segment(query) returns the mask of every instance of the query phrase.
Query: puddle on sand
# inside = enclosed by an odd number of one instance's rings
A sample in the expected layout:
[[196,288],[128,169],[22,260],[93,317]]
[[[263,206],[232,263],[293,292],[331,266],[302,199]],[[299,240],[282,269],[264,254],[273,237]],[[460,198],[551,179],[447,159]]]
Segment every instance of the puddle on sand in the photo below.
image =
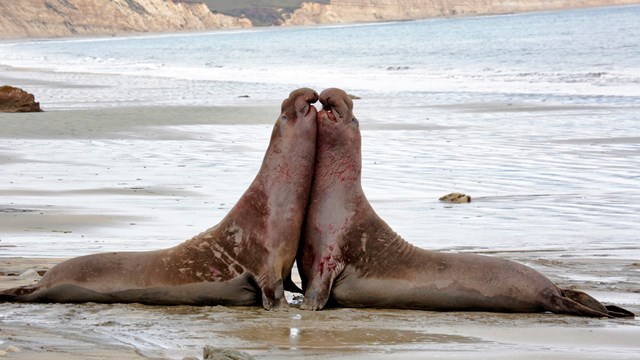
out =
[[[230,348],[246,350],[255,354],[310,356],[314,354],[350,354],[448,348],[461,345],[482,346],[482,339],[452,334],[432,332],[422,326],[411,329],[412,324],[406,322],[416,314],[410,311],[393,312],[389,311],[338,309],[315,313],[305,312],[292,308],[286,311],[268,312],[256,307],[192,307],[188,306],[158,307],[140,305],[102,304],[7,304],[0,316],[0,323],[5,329],[26,324],[31,329],[38,329],[40,339],[46,339],[48,334],[54,337],[55,341],[45,341],[44,346],[49,348],[77,346],[81,344],[92,344],[96,347],[121,346],[132,348],[144,356],[180,359],[186,356],[200,356],[203,347],[209,345],[219,348]],[[41,351],[42,343],[29,345],[28,340],[17,344],[26,351]],[[431,317],[431,313],[425,312],[426,317]]]
[[305,350],[321,349],[327,351],[345,351],[370,350],[371,346],[386,347],[400,345],[404,347],[419,347],[427,343],[469,343],[478,342],[479,339],[461,336],[442,334],[434,334],[418,331],[398,329],[354,328],[347,326],[343,328],[325,327],[329,325],[338,325],[336,324],[325,324],[320,328],[308,323],[299,327],[284,326],[271,328],[266,330],[262,327],[248,327],[238,331],[227,332],[246,343],[248,348],[267,350],[272,347],[276,347],[280,349]]
[[[6,303],[0,312],[0,340],[10,339],[11,343],[32,356],[46,352],[81,353],[90,349],[105,351],[126,351],[151,358],[182,359],[186,357],[201,357],[203,347],[208,346],[246,351],[261,358],[365,358],[373,354],[398,356],[412,352],[415,356],[428,353],[461,355],[471,352],[516,351],[532,353],[539,350],[540,343],[549,343],[554,350],[574,353],[583,351],[567,340],[579,335],[589,339],[587,343],[598,344],[597,355],[614,354],[613,358],[626,358],[638,349],[630,339],[638,334],[638,319],[613,320],[593,319],[547,314],[509,314],[469,312],[451,313],[406,310],[364,309],[328,309],[317,312],[303,311],[293,306],[284,311],[266,311],[258,307],[204,307],[182,306],[167,307],[132,304],[25,304]],[[611,331],[630,332],[626,337],[610,338]],[[557,334],[552,337],[546,335],[551,330]]]

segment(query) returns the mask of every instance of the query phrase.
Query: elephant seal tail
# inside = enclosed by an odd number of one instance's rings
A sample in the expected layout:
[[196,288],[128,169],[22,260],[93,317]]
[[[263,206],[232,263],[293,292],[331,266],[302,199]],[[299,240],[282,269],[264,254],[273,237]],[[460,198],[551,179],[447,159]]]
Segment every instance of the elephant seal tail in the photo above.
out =
[[593,317],[622,318],[631,318],[635,317],[635,314],[623,308],[613,305],[604,305],[586,293],[574,290],[565,289],[561,289],[562,296],[552,296],[552,302],[554,306],[553,312],[575,315]]

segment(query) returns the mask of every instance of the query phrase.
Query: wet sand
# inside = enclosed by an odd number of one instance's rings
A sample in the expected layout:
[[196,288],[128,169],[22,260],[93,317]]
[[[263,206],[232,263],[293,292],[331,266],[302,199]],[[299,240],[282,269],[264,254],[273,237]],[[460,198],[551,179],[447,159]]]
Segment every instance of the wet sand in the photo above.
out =
[[[297,300],[292,300],[293,305],[288,311],[268,312],[256,307],[194,307],[186,306],[164,307],[138,305],[68,304],[3,304],[2,319],[0,323],[0,348],[12,345],[20,349],[20,353],[12,353],[9,358],[22,359],[48,358],[57,359],[118,359],[199,357],[204,346],[239,349],[263,359],[296,358],[316,359],[427,358],[504,359],[515,357],[526,359],[580,359],[589,358],[634,359],[639,351],[640,323],[635,319],[593,319],[547,314],[446,313],[419,311],[363,309],[330,309],[318,312],[302,311],[296,308]],[[0,263],[0,288],[34,283],[41,272],[58,263],[61,259],[1,258]],[[600,269],[626,268],[619,276],[638,271],[640,264],[626,266],[624,261],[597,261],[590,259],[574,260],[560,267]],[[622,292],[637,297],[640,285],[632,284],[604,290],[595,284],[581,288],[599,297],[609,291]],[[531,258],[532,254],[509,254],[509,258]],[[629,309],[639,313],[640,306],[634,305]]]
[[[257,170],[279,104],[273,106],[202,108],[175,107],[80,110],[11,115],[0,114],[3,142],[0,146],[0,164],[26,164],[1,174],[0,200],[0,289],[36,282],[42,273],[64,258],[95,252],[121,250],[150,250],[174,245],[216,223],[232,206]],[[293,305],[288,311],[268,312],[254,306],[250,308],[81,304],[2,304],[0,309],[0,351],[12,344],[22,351],[6,355],[12,359],[78,359],[201,358],[204,345],[242,350],[262,359],[298,358],[307,359],[414,359],[439,358],[488,359],[584,359],[588,358],[635,359],[640,351],[640,319],[589,319],[550,314],[443,313],[423,311],[359,309],[330,309],[318,312],[300,311],[290,293]],[[535,249],[493,249],[490,243],[471,248],[453,247],[444,250],[473,252],[515,260],[536,268],[561,286],[585,290],[604,302],[613,302],[640,314],[640,261],[637,244],[630,247],[602,246],[556,246],[550,243]],[[405,207],[415,199],[374,196],[374,205],[383,211],[417,211]],[[206,164],[218,158],[199,158],[200,148],[189,149],[189,144],[207,143],[207,152],[222,159],[215,171],[225,175],[208,182],[197,174],[212,171]],[[541,199],[532,195],[478,197],[478,205],[510,204],[527,199],[523,206]],[[258,139],[248,143],[223,142],[240,131]],[[207,140],[205,132],[212,129],[223,134],[214,141]],[[382,132],[394,128],[390,122],[378,122]],[[449,131],[447,126],[433,126],[426,131]],[[448,228],[435,236],[456,237]],[[399,126],[400,131],[419,131],[410,126]],[[441,211],[462,211],[462,206]],[[46,146],[42,154],[36,146]],[[512,229],[516,233],[528,230]],[[130,160],[127,153],[135,152]]]

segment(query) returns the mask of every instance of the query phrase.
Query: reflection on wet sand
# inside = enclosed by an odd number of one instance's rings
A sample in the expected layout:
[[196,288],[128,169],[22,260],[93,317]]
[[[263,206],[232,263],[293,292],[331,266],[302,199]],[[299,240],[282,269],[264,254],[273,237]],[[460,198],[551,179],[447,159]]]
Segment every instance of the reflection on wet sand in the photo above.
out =
[[5,304],[1,318],[0,339],[22,349],[24,354],[70,352],[72,358],[89,348],[99,349],[104,353],[119,353],[125,358],[134,358],[127,355],[179,359],[189,356],[200,356],[203,346],[210,345],[220,348],[240,349],[260,358],[275,359],[285,356],[300,358],[351,358],[362,359],[379,354],[421,354],[434,353],[444,356],[481,352],[487,357],[498,357],[516,350],[524,357],[535,357],[543,343],[546,350],[566,352],[578,356],[598,354],[614,359],[632,358],[637,352],[638,320],[607,320],[543,314],[448,313],[402,310],[349,309],[331,309],[319,312],[312,312],[291,308],[286,311],[268,312],[256,307],[245,308],[180,306],[174,307],[158,307],[138,305],[83,304],[79,305],[49,304]]
[[249,327],[240,331],[231,331],[227,333],[250,345],[245,348],[259,350],[268,350],[273,347],[280,349],[337,352],[352,352],[363,351],[370,347],[377,347],[386,348],[400,345],[404,347],[419,346],[429,343],[443,344],[448,343],[471,343],[481,341],[475,338],[446,334],[428,333],[426,332],[392,328],[382,329],[370,327],[362,328],[348,328],[342,329],[333,327],[335,323],[315,325],[325,325],[320,328],[309,326],[313,323],[301,324],[282,327],[273,327],[267,331],[261,327]]

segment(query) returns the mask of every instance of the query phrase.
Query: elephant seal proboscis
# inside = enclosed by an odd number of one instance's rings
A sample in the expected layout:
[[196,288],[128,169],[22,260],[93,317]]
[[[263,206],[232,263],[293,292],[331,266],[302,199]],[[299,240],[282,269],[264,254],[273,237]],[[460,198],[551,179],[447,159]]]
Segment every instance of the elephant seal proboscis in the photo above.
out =
[[630,312],[615,306],[606,307],[588,295],[578,291],[560,289],[539,272],[516,262],[480,255],[435,252],[415,247],[401,238],[377,215],[367,199],[361,187],[361,138],[358,122],[353,114],[353,103],[346,93],[339,89],[328,89],[319,94],[323,108],[318,114],[318,133],[315,172],[297,262],[302,281],[304,296],[301,309],[320,310],[329,302],[334,306],[352,307],[399,308],[450,311],[535,312],[548,312],[598,317],[633,316]]
[[311,88],[294,90],[282,104],[282,112],[274,126],[268,148],[257,176],[236,204],[219,224],[172,248],[157,251],[104,253],[72,258],[53,267],[37,284],[0,291],[0,301],[37,302],[71,302],[136,303],[174,305],[262,305],[266,310],[288,306],[284,294],[284,286],[292,283],[290,277],[297,250],[301,228],[313,174],[316,138],[316,108],[312,105],[319,97]]

